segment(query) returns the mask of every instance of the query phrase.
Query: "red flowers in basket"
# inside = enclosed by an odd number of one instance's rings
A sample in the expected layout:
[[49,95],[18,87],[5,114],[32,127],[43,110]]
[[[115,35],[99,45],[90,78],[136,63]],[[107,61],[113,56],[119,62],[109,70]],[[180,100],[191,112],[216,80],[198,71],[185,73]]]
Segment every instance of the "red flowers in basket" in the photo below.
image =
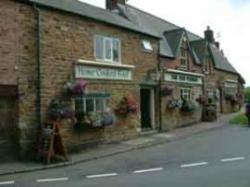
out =
[[129,114],[137,114],[138,110],[138,105],[135,99],[132,95],[128,95],[130,96],[126,96],[122,98],[122,99],[115,110],[115,112],[119,115],[127,116]]

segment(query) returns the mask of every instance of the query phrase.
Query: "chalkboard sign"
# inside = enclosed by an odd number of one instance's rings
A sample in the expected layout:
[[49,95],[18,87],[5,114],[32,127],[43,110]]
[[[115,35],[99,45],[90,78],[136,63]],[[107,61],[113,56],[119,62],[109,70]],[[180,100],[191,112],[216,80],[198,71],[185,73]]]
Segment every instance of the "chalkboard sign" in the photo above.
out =
[[41,150],[41,155],[46,162],[46,164],[49,164],[51,160],[51,158],[57,155],[58,155],[62,156],[65,160],[66,161],[68,160],[65,148],[63,144],[62,137],[60,133],[60,126],[61,126],[59,121],[50,121],[46,123],[43,130],[41,139],[41,146],[40,144]]

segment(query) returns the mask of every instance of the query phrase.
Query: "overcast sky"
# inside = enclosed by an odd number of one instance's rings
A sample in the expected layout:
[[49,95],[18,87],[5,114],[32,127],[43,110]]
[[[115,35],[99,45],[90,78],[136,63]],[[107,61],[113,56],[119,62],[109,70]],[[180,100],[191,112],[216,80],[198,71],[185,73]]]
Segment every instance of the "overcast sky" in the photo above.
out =
[[[229,60],[238,71],[242,74],[246,81],[248,86],[250,86],[250,0],[173,0],[129,0],[128,3],[143,10],[160,17],[175,24],[185,28],[202,37],[207,25],[209,25],[214,30],[216,38],[221,44],[221,47]],[[81,0],[83,1],[104,8],[105,4],[105,0]]]

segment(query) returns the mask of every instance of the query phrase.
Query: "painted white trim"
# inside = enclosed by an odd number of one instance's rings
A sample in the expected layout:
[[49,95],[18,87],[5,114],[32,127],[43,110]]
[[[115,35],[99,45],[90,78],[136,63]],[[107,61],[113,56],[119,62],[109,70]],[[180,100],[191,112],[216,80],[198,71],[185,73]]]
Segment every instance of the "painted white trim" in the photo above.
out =
[[151,107],[150,105],[151,109],[151,125],[152,129],[156,129],[155,118],[155,93],[154,88],[151,88],[150,91],[150,95],[151,105],[150,103]]
[[172,69],[168,69],[167,72],[176,73],[188,75],[191,75],[200,77],[204,77],[204,75],[202,74],[197,73],[189,72],[178,70]]
[[78,63],[83,64],[94,66],[101,66],[108,67],[123,68],[129,69],[133,69],[136,67],[133,65],[121,64],[117,63],[113,63],[102,61],[94,61],[88,60],[80,59],[79,58]]
[[229,79],[225,80],[225,82],[238,83],[238,81],[236,80]]
[[[169,82],[182,83],[196,85],[203,85],[203,82],[202,77],[200,77],[192,75],[181,74],[175,73],[166,72],[164,76],[164,80]],[[188,80],[188,77],[193,77],[197,78],[197,81],[192,81]],[[177,79],[173,79],[172,77],[173,75],[177,76]],[[180,76],[184,76],[185,79],[183,80],[180,79]]]

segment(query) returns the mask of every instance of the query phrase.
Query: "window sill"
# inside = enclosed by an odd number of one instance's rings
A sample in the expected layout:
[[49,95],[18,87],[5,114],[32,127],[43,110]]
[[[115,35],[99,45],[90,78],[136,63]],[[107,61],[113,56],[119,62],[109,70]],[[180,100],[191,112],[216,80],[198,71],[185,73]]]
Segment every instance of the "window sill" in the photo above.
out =
[[78,63],[83,64],[95,66],[99,66],[110,67],[123,68],[130,69],[134,69],[135,67],[134,65],[130,65],[117,63],[103,62],[97,61],[93,61],[80,59],[79,58]]

